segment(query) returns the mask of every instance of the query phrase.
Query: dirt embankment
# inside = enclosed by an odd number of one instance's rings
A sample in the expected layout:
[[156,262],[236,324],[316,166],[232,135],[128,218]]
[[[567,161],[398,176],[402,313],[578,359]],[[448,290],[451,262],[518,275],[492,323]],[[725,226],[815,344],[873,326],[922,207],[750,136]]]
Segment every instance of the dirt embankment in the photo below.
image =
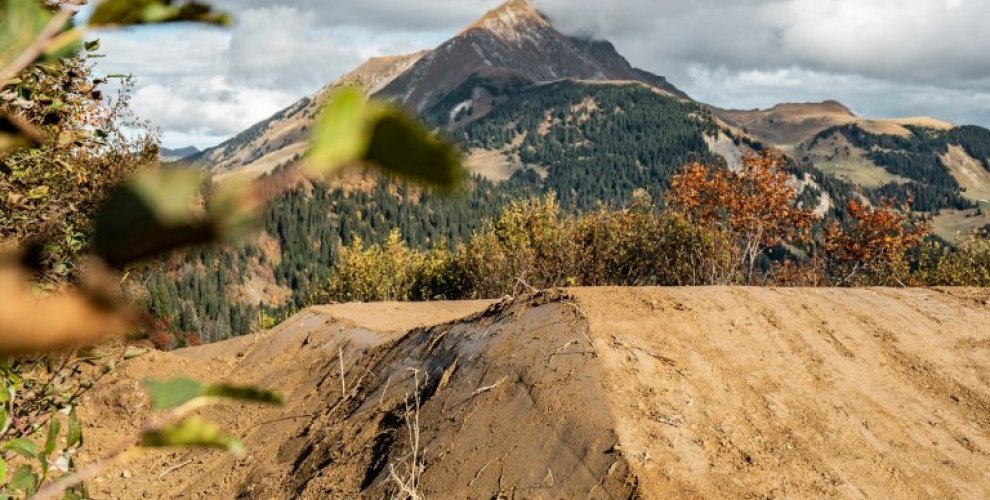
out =
[[145,454],[89,485],[95,497],[250,498],[388,497],[412,482],[426,498],[664,498],[668,497],[851,498],[984,498],[990,489],[990,290],[789,290],[741,289],[580,289],[545,294],[494,305],[479,303],[339,306],[306,310],[271,332],[211,346],[135,359],[91,394],[83,410],[91,453],[136,430],[148,407],[138,385],[141,378],[182,375],[257,384],[282,390],[289,405],[275,409],[236,405],[206,412],[246,441],[250,453],[242,460],[203,450]]

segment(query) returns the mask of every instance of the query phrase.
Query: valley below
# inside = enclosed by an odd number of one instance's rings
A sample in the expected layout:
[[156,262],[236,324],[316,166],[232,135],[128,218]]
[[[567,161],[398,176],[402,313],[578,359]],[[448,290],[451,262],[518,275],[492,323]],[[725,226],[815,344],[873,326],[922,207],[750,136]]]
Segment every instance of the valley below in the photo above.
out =
[[578,288],[543,292],[500,301],[356,304],[310,307],[270,331],[206,346],[150,354],[128,361],[87,395],[80,409],[89,441],[83,461],[99,456],[138,429],[150,410],[141,385],[144,379],[189,376],[206,381],[239,381],[283,392],[287,405],[278,408],[232,405],[203,411],[247,444],[244,459],[211,451],[187,450],[136,455],[88,485],[95,498],[386,498],[410,487],[426,498],[880,498],[978,498],[990,495],[990,291],[979,289]]

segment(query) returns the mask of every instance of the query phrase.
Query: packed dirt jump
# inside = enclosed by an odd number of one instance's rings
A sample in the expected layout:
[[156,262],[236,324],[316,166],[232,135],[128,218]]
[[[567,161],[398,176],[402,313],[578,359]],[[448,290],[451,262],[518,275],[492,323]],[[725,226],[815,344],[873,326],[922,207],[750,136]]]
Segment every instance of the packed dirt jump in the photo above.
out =
[[216,451],[184,450],[139,454],[87,485],[95,498],[388,498],[413,492],[424,498],[988,498],[990,487],[990,290],[674,288],[603,288],[546,292],[501,302],[342,305],[307,309],[270,332],[207,346],[144,356],[127,362],[89,394],[82,410],[88,443],[83,464],[137,431],[149,412],[141,381],[183,375],[205,380],[253,384],[282,391],[288,404],[275,408],[238,404],[203,411],[245,442],[249,454],[239,459]]

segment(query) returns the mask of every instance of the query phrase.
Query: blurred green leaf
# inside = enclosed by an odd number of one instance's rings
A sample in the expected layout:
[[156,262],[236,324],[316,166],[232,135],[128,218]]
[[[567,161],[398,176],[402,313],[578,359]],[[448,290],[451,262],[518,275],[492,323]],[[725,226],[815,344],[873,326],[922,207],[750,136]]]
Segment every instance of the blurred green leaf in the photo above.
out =
[[45,49],[44,56],[48,58],[59,58],[68,57],[78,52],[82,47],[82,38],[83,34],[82,30],[76,29],[69,29],[61,33],[52,39]]
[[281,396],[273,392],[251,387],[220,384],[206,386],[197,381],[186,378],[177,378],[169,381],[153,380],[146,381],[146,386],[151,396],[154,409],[159,411],[175,408],[200,397],[218,398],[239,401],[279,405],[283,403]]
[[5,115],[0,112],[0,155],[13,150],[32,146],[39,143],[41,136],[40,131],[32,125],[17,117]]
[[306,164],[308,174],[319,177],[327,177],[346,165],[359,162],[366,162],[384,170],[447,189],[455,187],[462,179],[463,171],[458,152],[453,146],[442,141],[416,121],[398,109],[380,102],[368,101],[359,90],[348,88],[339,91],[330,100],[316,121]]
[[96,39],[85,42],[84,46],[85,50],[90,52],[94,52],[99,50],[101,46],[101,39]]
[[458,152],[450,145],[443,142],[410,117],[395,109],[389,109],[380,114],[372,132],[371,142],[367,153],[366,160],[386,171],[395,173],[445,189],[452,189],[458,185],[461,180],[463,172]]
[[95,27],[112,25],[117,26],[179,22],[197,22],[225,26],[231,24],[231,19],[228,14],[215,11],[207,4],[195,1],[181,2],[175,2],[171,0],[103,0],[96,7],[89,21],[89,25]]
[[0,484],[6,483],[7,472],[8,466],[6,461],[0,458]]
[[0,4],[0,68],[5,68],[15,60],[22,52],[33,44],[36,38],[42,31],[51,19],[51,13],[45,9],[41,1],[19,0],[3,0]]
[[26,458],[33,459],[37,458],[38,452],[37,444],[25,438],[18,438],[6,443],[3,447],[4,450],[13,452]]
[[51,417],[45,445],[43,451],[43,455],[49,455],[54,452],[57,445],[57,440],[61,427],[61,421],[53,414]]
[[205,389],[202,396],[219,398],[237,401],[250,402],[275,405],[281,405],[285,402],[280,395],[271,391],[262,390],[250,387],[244,387],[225,385],[211,385]]
[[158,411],[175,408],[184,404],[203,395],[205,389],[204,385],[194,380],[186,378],[176,378],[176,379],[165,381],[150,379],[146,381],[145,385],[149,392],[152,399],[153,408]]
[[73,407],[69,414],[68,421],[68,426],[66,442],[66,449],[72,450],[81,447],[83,442],[82,431],[81,427],[75,407]]
[[326,105],[315,122],[306,169],[312,176],[327,177],[342,167],[361,160],[366,153],[370,142],[369,104],[361,91],[353,88],[345,88],[337,92]]
[[28,495],[32,495],[37,487],[38,477],[30,466],[26,465],[21,465],[15,472],[8,487],[14,490],[27,493]]
[[150,448],[165,447],[208,447],[224,449],[238,456],[243,455],[244,447],[238,440],[223,433],[217,425],[200,417],[189,417],[177,423],[158,430],[148,431],[143,434],[139,446]]
[[109,264],[119,266],[186,246],[215,240],[218,235],[214,226],[204,219],[202,210],[196,209],[204,180],[197,172],[181,169],[141,172],[114,192],[96,218],[94,241],[95,252]]
[[229,240],[241,237],[257,229],[260,224],[260,216],[263,206],[263,200],[251,182],[231,180],[214,185],[214,192],[208,203],[208,213],[214,224],[219,237]]
[[256,228],[263,203],[256,189],[251,184],[228,183],[214,186],[214,195],[204,203],[203,192],[205,185],[203,176],[195,170],[173,168],[139,173],[115,191],[96,218],[94,244],[96,253],[112,266],[120,266],[187,246],[239,237]]

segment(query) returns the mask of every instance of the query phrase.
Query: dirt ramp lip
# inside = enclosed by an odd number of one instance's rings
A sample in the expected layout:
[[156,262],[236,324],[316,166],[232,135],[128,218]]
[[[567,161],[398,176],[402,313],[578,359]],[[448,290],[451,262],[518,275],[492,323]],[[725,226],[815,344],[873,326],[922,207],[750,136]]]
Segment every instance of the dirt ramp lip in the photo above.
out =
[[309,311],[315,312],[337,321],[348,321],[356,326],[379,332],[406,332],[414,329],[447,323],[471,316],[488,308],[497,301],[474,301],[410,303],[391,302],[387,303],[354,303],[311,307]]

